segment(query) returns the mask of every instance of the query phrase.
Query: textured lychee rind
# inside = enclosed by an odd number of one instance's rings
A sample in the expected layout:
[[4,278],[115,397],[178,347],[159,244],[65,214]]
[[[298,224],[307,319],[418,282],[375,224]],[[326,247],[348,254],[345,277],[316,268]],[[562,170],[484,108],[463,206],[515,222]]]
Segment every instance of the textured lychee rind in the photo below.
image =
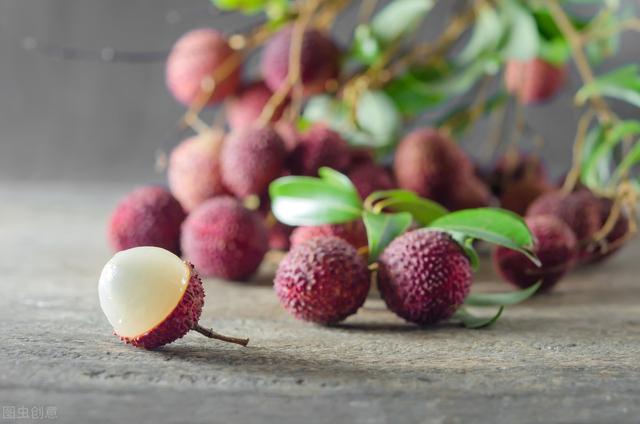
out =
[[[226,117],[231,129],[236,129],[252,125],[256,123],[262,112],[264,107],[274,93],[261,81],[257,81],[244,87],[234,96],[229,100],[226,112]],[[278,105],[271,117],[269,122],[275,122],[280,119],[287,105],[286,99]]]
[[[316,29],[306,29],[303,36],[300,58],[300,75],[303,86],[304,94],[309,95],[324,91],[326,83],[330,80],[336,78],[338,74],[340,53],[338,48],[328,35]],[[261,72],[268,87],[273,91],[278,90],[285,82],[288,76],[289,69],[290,51],[292,46],[293,32],[293,26],[290,25],[282,29],[268,41],[263,52],[261,60]]]
[[295,246],[290,251],[280,263],[274,281],[274,288],[283,307],[296,318],[320,324],[332,324],[337,323],[356,313],[366,299],[370,286],[370,277],[366,262],[348,242],[336,237],[317,237]]
[[525,61],[509,60],[506,65],[505,72],[505,85],[509,93],[516,95],[520,102],[524,104],[532,104],[541,102],[550,99],[562,88],[565,83],[567,71],[566,65],[555,65],[538,58]]
[[376,191],[392,189],[396,187],[394,180],[389,171],[382,166],[374,163],[363,163],[355,166],[350,169],[347,175],[357,190],[361,198],[364,199],[372,193]]
[[122,341],[128,344],[145,349],[154,349],[172,342],[182,337],[197,325],[199,319],[203,308],[205,295],[201,280],[195,271],[192,264],[188,263],[190,271],[190,278],[182,297],[171,313],[160,323],[150,330],[140,335],[132,337],[125,337],[119,336]]
[[485,207],[489,205],[491,200],[491,194],[485,183],[471,173],[461,177],[459,183],[452,185],[445,197],[441,202],[448,209],[453,211],[465,209]]
[[300,136],[299,141],[292,153],[289,159],[289,167],[295,175],[301,175],[316,176],[320,167],[328,167],[340,171],[344,171],[349,166],[350,160],[350,153],[348,144],[338,133],[321,124],[316,124]]
[[[169,90],[178,101],[186,105],[190,105],[201,95],[203,79],[220,76],[219,80],[215,82],[215,89],[206,104],[211,105],[220,101],[234,92],[238,87],[240,80],[240,66],[234,63],[234,57],[235,53],[228,44],[224,36],[218,31],[207,28],[193,30],[183,35],[174,45],[166,61],[166,83]],[[231,71],[223,78],[221,66],[230,66]]]
[[261,196],[266,192],[270,183],[282,174],[286,153],[284,142],[275,130],[270,127],[249,126],[232,131],[225,140],[221,154],[221,168],[224,185],[237,197],[245,197],[251,194]]
[[216,277],[232,280],[245,280],[256,271],[268,249],[268,234],[262,218],[257,212],[248,210],[234,198],[227,196],[220,196],[206,201],[192,212],[184,222],[182,232],[181,244],[184,257],[195,265],[201,275],[205,277]]
[[407,233],[395,239],[383,252],[379,259],[378,286],[381,295],[389,309],[405,320],[421,325],[431,325],[450,318],[463,303],[469,292],[472,279],[470,261],[456,242],[446,233],[431,230],[419,229]]
[[357,249],[368,245],[367,239],[366,230],[362,221],[358,220],[340,224],[327,224],[316,226],[301,226],[293,230],[290,239],[292,247],[317,237],[324,237],[331,236],[340,238],[346,241]]
[[116,251],[142,246],[154,246],[163,248],[177,254],[179,253],[180,227],[186,216],[181,205],[168,190],[159,186],[145,186],[132,191],[121,200],[113,211],[108,224],[108,237],[111,247]]
[[524,255],[516,251],[502,247],[497,247],[493,253],[493,263],[496,270],[505,280],[520,288],[527,288],[539,281],[541,282],[539,292],[550,291],[574,264],[577,258],[577,240],[572,230],[560,219],[552,215],[538,215],[526,217],[526,222],[536,241],[533,251],[540,261],[542,266],[538,267]]
[[217,133],[207,133],[186,139],[174,148],[170,156],[167,172],[167,177],[170,190],[186,211],[190,211],[208,199],[226,193],[222,180],[220,161],[220,151],[222,143],[222,135]]
[[552,187],[544,181],[532,179],[523,179],[518,181],[514,181],[505,186],[500,197],[500,203],[501,207],[521,215],[525,215],[529,206],[539,197],[552,190]]

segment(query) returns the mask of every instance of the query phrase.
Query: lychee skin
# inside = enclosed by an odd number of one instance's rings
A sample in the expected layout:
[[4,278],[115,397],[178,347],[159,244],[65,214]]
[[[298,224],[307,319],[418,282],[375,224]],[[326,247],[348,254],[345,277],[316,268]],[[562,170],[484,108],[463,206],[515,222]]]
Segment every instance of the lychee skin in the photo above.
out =
[[[190,105],[198,98],[202,90],[203,79],[216,77],[216,71],[223,66],[228,66],[236,53],[231,48],[222,34],[216,30],[205,28],[190,31],[181,37],[174,45],[166,61],[166,83],[169,90],[177,100],[185,105]],[[225,77],[216,82],[216,87],[205,105],[212,105],[227,97],[236,90],[240,81],[240,66],[236,65],[232,71]]]
[[519,181],[515,181],[507,185],[504,189],[500,198],[500,205],[503,208],[524,216],[529,206],[539,197],[552,190],[552,186],[543,181],[531,179],[524,179]]
[[336,132],[321,124],[316,124],[307,132],[301,135],[299,142],[289,158],[289,167],[295,175],[299,175],[316,176],[320,167],[329,167],[339,171],[343,171],[349,166],[350,160],[349,147],[346,141]]
[[374,192],[382,190],[390,190],[396,187],[392,177],[387,169],[374,163],[364,163],[351,168],[347,175],[357,190],[360,197],[364,199]]
[[202,204],[190,214],[183,224],[181,243],[184,256],[195,265],[201,274],[206,277],[216,277],[232,280],[243,280],[248,278],[256,271],[268,249],[268,235],[262,219],[257,212],[247,210],[234,198],[227,196],[219,196],[211,199]]
[[113,250],[118,251],[140,246],[154,246],[163,248],[177,254],[179,253],[180,227],[186,215],[181,205],[168,190],[158,186],[145,186],[132,191],[119,202],[112,214],[108,226],[108,238]]
[[333,324],[343,320],[357,311],[365,301],[370,287],[370,278],[366,262],[348,242],[336,237],[316,237],[293,247],[279,265],[274,282],[275,291],[285,309],[298,319],[323,324]]
[[459,245],[447,233],[424,229],[419,229],[407,233],[395,239],[383,252],[379,259],[378,284],[380,293],[390,310],[406,320],[421,325],[431,325],[451,317],[463,303],[469,292],[472,278],[470,262]]
[[357,249],[367,246],[367,239],[366,230],[362,221],[358,220],[340,224],[327,224],[315,226],[304,226],[296,228],[291,235],[290,239],[292,247],[314,238],[331,236],[340,238],[346,241]]
[[[237,129],[255,124],[262,112],[264,107],[274,93],[261,81],[257,81],[243,88],[233,97],[229,101],[226,112],[226,117],[231,129]],[[287,105],[286,100],[278,106],[271,117],[269,122],[274,123],[280,119]]]
[[[305,95],[315,94],[324,91],[325,85],[328,81],[337,77],[339,69],[339,62],[340,54],[339,50],[332,40],[324,33],[315,29],[306,29],[303,34],[300,62],[300,75]],[[293,25],[284,28],[268,41],[263,52],[261,60],[261,72],[268,87],[273,91],[277,91],[285,82],[288,77],[290,53],[292,46]]]
[[573,232],[563,221],[552,215],[538,215],[526,218],[527,225],[536,239],[534,252],[541,262],[541,267],[537,267],[534,263],[523,254],[504,247],[497,247],[493,253],[494,268],[505,280],[520,288],[527,288],[541,280],[539,292],[550,291],[556,284],[574,264],[577,257],[577,241]]
[[191,275],[189,281],[181,299],[175,308],[162,322],[152,329],[140,335],[133,337],[125,337],[119,336],[122,341],[128,344],[145,349],[154,349],[174,341],[182,337],[197,325],[201,314],[205,295],[201,280],[196,273],[192,264],[186,263],[190,266]]
[[286,153],[284,143],[279,134],[270,127],[261,127],[251,126],[232,131],[227,137],[222,148],[221,156],[222,174],[224,184],[236,197],[245,197],[252,194],[260,196],[266,192],[270,183],[282,174]]
[[411,190],[423,197],[429,198],[438,202],[442,202],[446,200],[452,187],[457,184],[463,184],[466,177],[473,175],[473,166],[470,160],[462,150],[451,140],[433,129],[427,128],[422,128],[413,131],[402,140],[396,150],[394,162],[394,170],[396,181],[400,188]]
[[167,173],[168,182],[171,191],[181,204],[185,210],[189,211],[194,209],[206,200],[215,196],[225,194],[227,190],[223,187],[220,162],[220,151],[222,143],[222,133],[210,132],[186,139],[175,148],[170,155]]
[[562,88],[565,83],[567,71],[566,65],[558,66],[537,58],[526,61],[510,60],[506,63],[505,76],[505,85],[509,93],[516,95],[520,102],[524,104],[532,104],[544,101],[552,97]]
[[451,187],[449,192],[441,202],[448,209],[452,211],[465,209],[486,207],[490,204],[491,198],[491,194],[485,183],[472,174],[461,177],[461,181]]

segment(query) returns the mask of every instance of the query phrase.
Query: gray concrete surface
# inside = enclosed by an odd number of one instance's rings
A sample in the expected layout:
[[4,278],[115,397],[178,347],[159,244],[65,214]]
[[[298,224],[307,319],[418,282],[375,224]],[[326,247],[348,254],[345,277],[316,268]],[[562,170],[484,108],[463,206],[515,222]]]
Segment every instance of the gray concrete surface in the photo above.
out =
[[[192,334],[161,350],[150,352],[123,345],[114,336],[97,303],[97,281],[101,268],[110,256],[102,231],[111,206],[130,187],[105,185],[5,184],[0,185],[0,276],[2,292],[0,301],[0,407],[55,407],[57,422],[66,423],[443,423],[637,423],[640,419],[640,288],[638,281],[640,244],[634,243],[602,266],[577,270],[553,293],[510,308],[493,328],[477,331],[446,325],[424,330],[406,324],[385,309],[381,300],[371,297],[359,313],[333,329],[296,322],[281,309],[270,286],[270,264],[252,282],[245,284],[206,280],[206,306],[200,323],[230,334],[251,337],[250,347],[244,349]],[[485,266],[476,279],[474,290],[506,289]],[[42,420],[16,419],[19,423]]]

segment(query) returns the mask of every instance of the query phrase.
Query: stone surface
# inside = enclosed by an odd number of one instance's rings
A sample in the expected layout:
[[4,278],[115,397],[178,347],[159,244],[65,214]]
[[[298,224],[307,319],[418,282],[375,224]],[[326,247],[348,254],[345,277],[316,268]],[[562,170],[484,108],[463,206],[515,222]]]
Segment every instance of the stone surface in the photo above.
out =
[[[556,292],[507,309],[499,322],[489,330],[466,330],[449,324],[423,330],[406,324],[385,309],[381,301],[372,295],[360,313],[333,329],[297,322],[282,310],[270,286],[271,263],[252,282],[243,284],[206,280],[206,303],[201,323],[226,334],[251,337],[248,349],[217,342],[194,333],[158,351],[144,351],[119,343],[98,307],[97,282],[101,268],[110,256],[104,234],[106,218],[118,198],[132,187],[87,185],[26,185],[0,186],[0,262],[2,295],[0,299],[0,405],[5,406],[55,406],[58,422],[211,423],[301,423],[468,423],[549,423],[635,423],[640,418],[640,287],[638,280],[640,246],[637,242],[601,266],[579,269],[560,284]],[[509,289],[486,269],[479,272],[473,290]]]

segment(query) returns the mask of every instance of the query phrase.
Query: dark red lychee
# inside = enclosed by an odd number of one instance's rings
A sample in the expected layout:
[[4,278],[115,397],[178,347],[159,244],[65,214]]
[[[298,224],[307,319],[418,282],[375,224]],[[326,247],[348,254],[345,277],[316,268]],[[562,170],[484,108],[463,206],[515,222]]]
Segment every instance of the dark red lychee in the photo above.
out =
[[457,184],[452,185],[442,202],[445,207],[452,211],[464,209],[485,207],[488,206],[491,200],[491,194],[485,183],[471,173],[459,179],[461,180]]
[[527,225],[536,239],[534,252],[541,262],[541,267],[537,267],[533,262],[524,255],[516,251],[502,247],[497,247],[493,253],[494,268],[505,280],[521,288],[527,288],[541,280],[540,291],[549,291],[565,274],[573,265],[577,257],[577,241],[573,232],[563,221],[552,215],[538,215],[526,218]]
[[162,187],[156,186],[146,186],[137,189],[125,196],[118,204],[112,214],[108,226],[108,239],[113,249],[117,251],[140,246],[154,246],[163,248],[175,253],[179,253],[180,227],[186,216],[182,207],[169,191]]
[[[181,37],[174,45],[166,61],[166,83],[169,90],[177,100],[186,105],[190,105],[198,99],[206,85],[214,84],[214,89],[206,104],[211,105],[220,101],[235,91],[240,82],[240,72],[239,59],[222,34],[216,30],[205,28],[190,31]],[[224,68],[228,68],[227,72]]]
[[446,201],[450,191],[456,184],[463,184],[465,180],[473,174],[473,166],[471,161],[461,149],[451,140],[433,129],[428,128],[416,129],[406,136],[400,143],[397,148],[394,161],[394,170],[396,181],[401,188],[414,191],[419,195],[440,202]]
[[340,224],[328,224],[316,226],[304,226],[296,228],[291,235],[291,245],[295,246],[313,238],[331,236],[340,238],[346,241],[357,249],[367,246],[367,239],[366,230],[362,221],[358,220]]
[[[257,81],[243,88],[233,97],[229,101],[226,112],[226,117],[231,129],[236,129],[252,125],[257,121],[261,114],[263,109],[273,94],[271,90],[261,81]],[[270,120],[271,123],[278,121],[281,117],[287,105],[287,100],[277,107]]]
[[508,92],[516,96],[521,103],[526,104],[531,104],[540,102],[548,99],[552,97],[562,88],[565,83],[567,71],[566,65],[555,65],[538,58],[525,61],[509,60],[506,65],[505,74],[505,85]]
[[389,190],[396,187],[393,178],[387,169],[380,165],[371,162],[369,163],[365,163],[351,167],[347,175],[356,188],[361,198],[364,199],[375,191],[385,190]]
[[316,237],[293,247],[279,265],[274,282],[275,291],[285,309],[298,319],[323,324],[333,324],[343,320],[357,311],[365,301],[370,287],[370,279],[366,261],[357,252],[355,248],[342,239],[335,237]]
[[[305,95],[318,93],[324,91],[327,82],[337,77],[339,69],[339,60],[340,54],[339,50],[329,36],[317,29],[306,29],[303,36],[300,60],[300,74]],[[284,84],[288,76],[289,70],[290,52],[292,45],[293,26],[287,26],[270,39],[266,45],[261,58],[261,71],[266,84],[274,92]]]
[[261,127],[251,126],[232,131],[226,138],[222,148],[221,157],[221,168],[224,185],[236,196],[243,197],[254,194],[259,196],[265,193],[270,183],[281,175],[286,154],[284,143],[276,131],[269,127]]
[[395,239],[383,252],[379,259],[378,286],[382,297],[391,311],[406,320],[421,325],[431,325],[451,317],[462,304],[469,292],[472,278],[470,262],[459,245],[446,233],[431,230],[421,229],[406,233]]
[[220,160],[220,153],[223,137],[222,133],[211,131],[186,139],[175,148],[170,155],[167,176],[170,189],[173,194],[187,211],[192,210],[209,198],[226,193],[222,182]]
[[184,256],[193,263],[203,276],[210,277],[217,277],[233,280],[243,280],[248,278],[256,271],[268,249],[268,234],[262,218],[258,213],[247,209],[234,198],[227,196],[220,196],[207,201],[194,210],[184,222],[181,243]]
[[345,170],[348,166],[350,162],[349,147],[346,141],[336,132],[321,124],[316,124],[308,131],[300,136],[299,142],[289,159],[289,166],[294,174],[301,175],[316,176],[320,167],[326,166],[339,171]]

